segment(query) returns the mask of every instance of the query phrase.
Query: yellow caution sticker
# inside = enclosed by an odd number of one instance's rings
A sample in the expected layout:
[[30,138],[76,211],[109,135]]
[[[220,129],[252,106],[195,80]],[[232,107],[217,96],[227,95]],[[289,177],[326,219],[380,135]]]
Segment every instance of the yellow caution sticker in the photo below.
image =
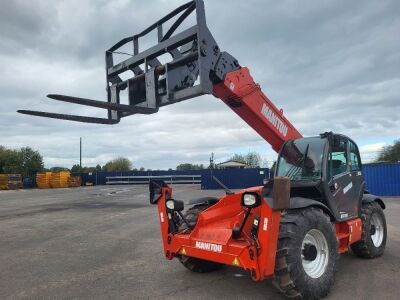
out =
[[232,263],[232,265],[236,266],[240,266],[240,263],[237,257],[235,257]]
[[180,251],[181,256],[182,255],[186,255],[186,251],[184,247],[182,247]]

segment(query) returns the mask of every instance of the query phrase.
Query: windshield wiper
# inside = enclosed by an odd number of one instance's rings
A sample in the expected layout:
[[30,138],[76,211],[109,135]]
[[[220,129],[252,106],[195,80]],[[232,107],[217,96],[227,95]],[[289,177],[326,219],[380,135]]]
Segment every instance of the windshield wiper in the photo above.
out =
[[303,176],[305,166],[306,160],[308,156],[309,145],[308,143],[304,154],[304,155],[302,163],[302,169],[301,167],[302,174]]
[[[300,172],[303,173],[305,165],[305,162],[308,156],[309,144],[307,144],[306,151],[305,149],[304,156],[298,161],[299,165],[301,164],[301,168],[300,166],[293,165],[288,171],[286,174],[291,180],[295,179],[295,178]],[[300,180],[302,180],[301,178]]]

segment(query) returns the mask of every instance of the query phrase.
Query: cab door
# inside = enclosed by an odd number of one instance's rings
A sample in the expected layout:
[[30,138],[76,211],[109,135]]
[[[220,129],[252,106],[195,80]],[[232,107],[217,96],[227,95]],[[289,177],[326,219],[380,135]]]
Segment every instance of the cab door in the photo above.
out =
[[350,172],[352,180],[352,187],[349,191],[350,195],[353,198],[349,201],[353,204],[352,210],[353,209],[355,215],[360,215],[362,197],[364,193],[365,186],[365,182],[364,178],[362,174],[362,167],[360,154],[357,145],[353,141],[349,139],[348,142],[349,152],[349,156]]
[[331,140],[328,155],[328,165],[327,163],[328,171],[328,180],[329,196],[332,209],[336,207],[335,215],[338,220],[344,220],[353,218],[358,215],[358,211],[354,209],[354,205],[358,206],[358,199],[355,199],[353,191],[354,191],[354,185],[352,172],[350,167],[349,154],[349,139],[340,135],[334,135]]

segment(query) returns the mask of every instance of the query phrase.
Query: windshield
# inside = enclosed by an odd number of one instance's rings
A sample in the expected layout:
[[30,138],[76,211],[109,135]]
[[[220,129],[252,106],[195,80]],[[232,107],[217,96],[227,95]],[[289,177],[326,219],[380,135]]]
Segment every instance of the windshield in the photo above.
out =
[[283,149],[281,152],[278,163],[277,176],[287,176],[293,181],[316,181],[321,179],[322,162],[325,140],[318,137],[314,137],[310,138],[304,138],[295,140],[291,140],[285,144]]

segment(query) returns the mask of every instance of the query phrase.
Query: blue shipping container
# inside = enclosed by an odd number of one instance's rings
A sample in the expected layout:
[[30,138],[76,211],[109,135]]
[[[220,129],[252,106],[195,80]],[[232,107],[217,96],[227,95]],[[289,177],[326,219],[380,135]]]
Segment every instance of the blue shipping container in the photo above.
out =
[[363,175],[365,179],[368,191],[372,194],[383,196],[400,196],[400,163],[395,163],[391,164],[369,164],[363,165]]
[[[141,171],[119,172],[102,172],[86,174],[81,174],[83,184],[89,182],[95,185],[106,185],[106,177],[119,176],[154,176],[177,175],[201,175],[202,182],[201,189],[219,189],[220,187],[216,181],[211,177],[214,175],[225,185],[231,189],[238,189],[262,185],[265,178],[269,178],[269,170],[266,168],[257,168],[253,169],[227,169],[176,171]],[[392,164],[367,164],[363,166],[363,173],[367,186],[368,191],[373,194],[381,196],[400,196],[400,163]]]

